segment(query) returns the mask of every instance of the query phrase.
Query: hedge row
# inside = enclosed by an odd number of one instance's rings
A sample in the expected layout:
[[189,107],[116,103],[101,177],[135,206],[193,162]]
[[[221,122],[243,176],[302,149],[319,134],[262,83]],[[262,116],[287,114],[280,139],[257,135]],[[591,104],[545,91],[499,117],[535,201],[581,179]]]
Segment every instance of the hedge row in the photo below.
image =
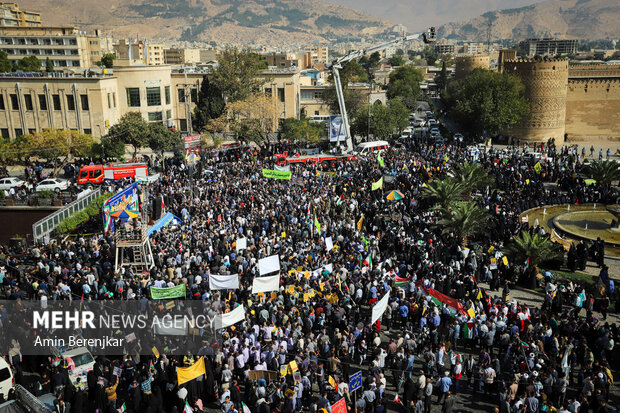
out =
[[62,220],[55,229],[58,234],[63,234],[71,231],[81,224],[87,221],[92,217],[100,214],[103,203],[113,194],[110,193],[106,193],[101,195],[94,200],[83,210],[74,214],[73,215]]

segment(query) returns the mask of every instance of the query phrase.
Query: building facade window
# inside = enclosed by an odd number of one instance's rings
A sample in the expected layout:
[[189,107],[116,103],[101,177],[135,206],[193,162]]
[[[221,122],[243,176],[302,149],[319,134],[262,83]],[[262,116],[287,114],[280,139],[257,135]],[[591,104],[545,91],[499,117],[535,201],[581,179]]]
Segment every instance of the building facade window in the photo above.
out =
[[171,112],[172,114],[171,110],[167,110],[166,113],[166,119],[171,119],[172,115]]
[[187,131],[187,119],[179,119],[180,127],[181,131]]
[[10,139],[10,133],[8,128],[2,128],[1,130],[0,128],[0,132],[3,139]]
[[81,96],[80,94],[80,101],[81,109],[85,111],[88,111],[89,109],[89,104],[88,95],[86,95],[82,94]]
[[184,89],[178,89],[178,102],[181,103],[185,103],[185,94]]
[[112,106],[111,105],[111,93],[107,93],[107,99],[108,107],[110,110]]
[[198,99],[198,93],[197,89],[193,88],[191,90],[191,102],[196,103],[197,103]]
[[75,100],[73,95],[66,95],[67,103],[67,110],[71,111],[75,111]]
[[38,96],[39,102],[39,106],[40,110],[46,110],[48,109],[46,95],[42,94],[39,94]]
[[33,110],[33,105],[32,96],[29,94],[25,94],[24,97],[24,102],[26,110],[31,111]]
[[21,137],[23,134],[23,130],[20,128],[15,128],[15,137],[18,138],[16,137]]
[[160,106],[161,104],[161,88],[159,87],[147,87],[146,89],[147,101],[147,106]]
[[0,110],[5,110],[4,97],[4,95],[2,94],[0,94]]
[[59,111],[61,110],[61,104],[60,95],[58,94],[54,94],[53,96],[52,94],[53,108],[54,110]]
[[127,103],[128,107],[140,107],[140,97],[139,88],[128,88],[126,89],[127,95]]
[[168,105],[171,103],[171,97],[170,90],[170,86],[165,86],[165,104]]
[[11,104],[12,110],[19,110],[19,105],[18,98],[16,94],[10,94]]
[[88,128],[85,128],[84,131],[85,134],[92,134],[92,130]]
[[148,115],[148,121],[152,122],[155,121],[161,121],[163,120],[163,116],[162,112],[149,112]]

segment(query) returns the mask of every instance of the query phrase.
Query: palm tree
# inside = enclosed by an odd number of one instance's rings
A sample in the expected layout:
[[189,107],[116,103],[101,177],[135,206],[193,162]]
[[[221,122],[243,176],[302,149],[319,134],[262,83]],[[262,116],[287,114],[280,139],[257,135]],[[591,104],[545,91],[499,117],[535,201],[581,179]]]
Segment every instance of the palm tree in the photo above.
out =
[[431,209],[441,209],[448,210],[451,204],[455,202],[463,199],[465,188],[462,182],[452,177],[448,177],[444,181],[436,178],[431,180],[423,190],[423,197],[433,200],[437,203]]
[[452,233],[462,239],[462,245],[465,246],[469,237],[488,230],[486,226],[490,218],[490,216],[487,210],[479,206],[474,202],[453,202],[448,209],[444,210],[444,217],[438,221],[438,226],[443,227],[441,231],[445,234]]
[[528,231],[523,231],[519,237],[513,237],[512,241],[508,246],[506,250],[506,254],[515,265],[525,264],[527,267],[523,278],[519,277],[519,281],[523,286],[534,289],[536,285],[536,275],[538,271],[537,267],[543,263],[556,260],[563,259],[564,253],[561,247],[546,237],[542,237],[538,234],[532,236]]
[[614,181],[620,180],[620,163],[614,161],[608,160],[603,161],[597,161],[585,166],[583,169],[583,173],[587,176],[595,180],[602,185],[610,185]]
[[472,162],[460,165],[456,171],[455,179],[463,183],[470,198],[472,192],[477,189],[483,188],[494,184],[494,178],[490,175],[486,169],[477,163]]

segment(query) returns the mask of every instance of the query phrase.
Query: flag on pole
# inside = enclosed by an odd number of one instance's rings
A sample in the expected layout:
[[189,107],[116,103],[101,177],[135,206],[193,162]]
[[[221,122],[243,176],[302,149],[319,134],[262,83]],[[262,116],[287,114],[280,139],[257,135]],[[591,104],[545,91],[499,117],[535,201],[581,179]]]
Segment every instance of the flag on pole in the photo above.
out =
[[364,215],[362,215],[358,221],[357,223],[357,227],[358,231],[361,231],[363,223],[364,217]]
[[328,383],[335,389],[337,389],[337,385],[334,378],[330,375],[328,379]]
[[[122,413],[126,411],[126,407],[125,403],[123,403],[120,408],[119,411]],[[191,413],[191,409],[190,412]]]
[[536,173],[539,174],[540,174],[541,170],[541,166],[540,162],[537,162],[534,167]]
[[367,257],[363,262],[364,265],[369,267],[372,268],[372,260],[371,253],[370,251]]
[[319,235],[320,237],[321,233],[321,225],[316,216],[316,214],[315,213],[314,220],[314,224],[316,228]]
[[163,216],[166,212],[166,210],[164,200],[163,193],[161,196],[161,202],[162,214]]
[[473,339],[474,322],[468,322],[464,324],[464,338],[467,339]]
[[396,404],[400,402],[400,400],[398,394],[396,394],[394,399],[393,402],[394,403]]
[[339,206],[343,203],[344,199],[344,194],[341,194],[341,195],[338,200],[336,204],[338,206]]
[[186,400],[185,406],[183,412],[184,413],[193,413],[193,412],[188,402]]
[[381,156],[381,151],[379,151],[377,157],[378,162],[381,168],[385,167],[384,162]]
[[371,190],[373,191],[379,189],[381,189],[383,185],[383,177],[381,177],[378,181],[371,184]]
[[524,270],[526,270],[530,267],[529,266],[530,261],[529,256],[525,262]]

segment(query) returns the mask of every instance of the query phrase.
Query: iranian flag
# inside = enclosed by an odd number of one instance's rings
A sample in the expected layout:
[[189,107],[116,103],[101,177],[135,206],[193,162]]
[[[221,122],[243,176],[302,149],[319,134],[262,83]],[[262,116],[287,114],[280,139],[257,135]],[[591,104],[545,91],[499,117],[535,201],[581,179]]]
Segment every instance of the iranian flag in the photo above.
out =
[[437,306],[441,308],[444,304],[453,317],[459,313],[463,314],[467,314],[460,303],[455,299],[439,292],[433,289],[422,289],[423,293],[427,296],[430,296],[432,300]]
[[184,413],[193,413],[192,409],[187,401],[186,400],[185,406],[183,412]]
[[121,412],[119,413],[124,413],[126,411],[126,407],[125,403],[123,403],[119,410]]
[[411,277],[405,278],[397,275],[395,278],[395,286],[398,287],[405,287],[410,280],[411,282]]

